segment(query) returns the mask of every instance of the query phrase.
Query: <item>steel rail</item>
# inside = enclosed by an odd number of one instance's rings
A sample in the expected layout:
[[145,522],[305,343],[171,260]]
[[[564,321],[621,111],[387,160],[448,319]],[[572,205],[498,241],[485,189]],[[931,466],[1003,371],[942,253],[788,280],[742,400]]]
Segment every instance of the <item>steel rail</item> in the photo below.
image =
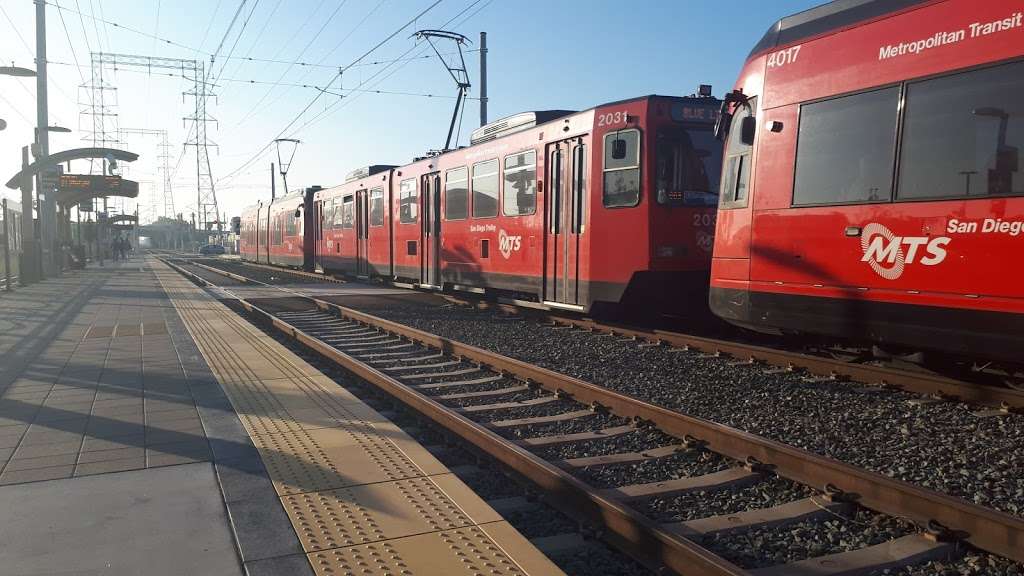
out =
[[726,354],[739,359],[764,362],[773,365],[805,369],[811,373],[824,376],[844,376],[862,383],[883,385],[917,393],[938,396],[948,399],[1020,410],[1024,409],[1024,392],[1012,389],[975,384],[935,375],[911,372],[887,367],[853,364],[839,360],[760,346],[660,330],[647,330],[601,323],[595,320],[546,315],[547,320],[565,325],[570,325],[589,330],[607,332],[633,337],[654,343],[662,343],[678,347],[687,347],[706,352]]
[[[606,530],[602,535],[607,542],[621,549],[654,570],[666,568],[674,573],[701,576],[747,576],[748,572],[685,538],[665,530],[657,523],[624,504],[604,496],[566,471],[542,459],[520,446],[391,377],[320,340],[303,332],[282,319],[241,297],[236,301],[248,312],[260,318],[305,346],[381,389],[408,406],[464,439],[532,482],[550,495],[546,502],[570,517],[599,525]],[[200,285],[215,286],[208,281],[170,262],[163,262]],[[327,303],[310,298],[322,309]]]
[[331,310],[345,318],[381,329],[420,343],[538,384],[550,390],[567,393],[580,403],[605,406],[614,415],[650,422],[665,433],[680,438],[695,438],[707,443],[709,449],[742,462],[752,458],[784,477],[799,483],[821,489],[831,485],[856,498],[858,504],[887,515],[907,518],[924,527],[934,523],[965,533],[967,541],[978,548],[1024,563],[1024,520],[1017,517],[872,472],[772,440],[706,420],[672,411],[626,395],[556,372],[316,298],[310,298],[321,310]]
[[[887,515],[910,519],[921,526],[941,526],[957,532],[978,549],[1024,563],[1024,520],[1017,517],[872,472],[772,440],[706,420],[683,414],[556,372],[313,297],[304,296],[322,310],[333,312],[341,317],[390,332],[407,339],[480,364],[571,397],[580,403],[603,406],[616,415],[650,423],[669,435],[703,441],[713,451],[740,461],[752,462],[768,467],[781,476],[802,484],[821,488],[834,487],[854,498],[858,504]],[[436,421],[443,425],[451,419],[479,426],[410,389],[412,407],[443,410]],[[310,343],[318,341],[271,314],[259,309],[275,327],[311,347]],[[344,357],[360,367],[358,373],[374,370],[321,342],[325,349],[317,351],[331,359]],[[693,337],[693,343],[718,344],[715,340]],[[528,455],[537,460],[518,446],[510,458]],[[616,333],[632,336],[629,329],[615,329]],[[651,331],[663,341],[669,333]],[[629,531],[615,533],[629,541]],[[785,353],[764,348],[767,353]],[[676,539],[673,535],[664,534],[664,538]],[[393,385],[405,387],[392,379]],[[487,431],[491,437],[502,438]],[[243,302],[243,306],[257,308]]]

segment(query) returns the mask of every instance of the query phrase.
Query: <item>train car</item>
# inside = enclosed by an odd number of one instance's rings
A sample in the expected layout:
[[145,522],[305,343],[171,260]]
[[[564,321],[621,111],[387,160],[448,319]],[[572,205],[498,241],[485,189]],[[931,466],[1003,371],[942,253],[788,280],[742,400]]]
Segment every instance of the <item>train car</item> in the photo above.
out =
[[392,166],[376,165],[352,171],[342,185],[317,191],[314,195],[313,204],[315,208],[314,225],[309,231],[315,256],[314,269],[327,272],[335,272],[360,277],[393,277],[392,256],[392,221],[390,209]]
[[474,131],[470,146],[391,170],[392,277],[425,287],[485,291],[559,308],[588,312],[595,304],[633,302],[693,309],[694,294],[702,302],[706,293],[722,145],[712,137],[719,101],[713,98],[649,96],[608,104],[581,112],[555,111],[524,113],[497,121]]
[[238,222],[239,252],[241,259],[259,263],[268,263],[269,255],[266,250],[267,244],[266,234],[259,233],[266,230],[267,226],[260,227],[260,215],[265,209],[262,203],[243,209]]
[[969,357],[1019,362],[1024,343],[1024,275],[1014,263],[1024,230],[1024,174],[1020,173],[1024,134],[1024,6],[1017,0],[840,0],[778,21],[754,48],[725,107],[721,125],[726,144],[709,301],[714,313],[736,324],[763,331],[838,337],[901,351],[925,349]]
[[0,208],[0,285],[6,285],[6,278],[10,278],[12,283],[18,280],[19,272],[19,262],[22,250],[21,204],[7,199],[6,204],[0,204],[0,206],[6,206],[6,210]]
[[[305,191],[299,190],[276,199],[261,211],[261,216],[266,218],[268,263],[290,267],[302,267],[306,264],[305,215]],[[260,224],[265,221],[261,217]]]

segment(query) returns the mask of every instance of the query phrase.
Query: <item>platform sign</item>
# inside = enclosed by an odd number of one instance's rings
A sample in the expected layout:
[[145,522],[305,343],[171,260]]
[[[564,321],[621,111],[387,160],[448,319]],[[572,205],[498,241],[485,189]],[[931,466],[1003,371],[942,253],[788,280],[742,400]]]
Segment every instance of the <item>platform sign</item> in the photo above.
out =
[[57,190],[61,180],[63,170],[61,166],[56,166],[44,170],[40,172],[40,182],[41,192],[46,193]]
[[119,176],[95,175],[73,174],[65,174],[60,176],[60,190],[70,192],[87,192],[102,196],[113,195],[119,195],[122,190],[123,184],[123,179]]
[[87,200],[79,203],[78,206],[78,211],[83,212],[92,212],[94,208],[92,200]]

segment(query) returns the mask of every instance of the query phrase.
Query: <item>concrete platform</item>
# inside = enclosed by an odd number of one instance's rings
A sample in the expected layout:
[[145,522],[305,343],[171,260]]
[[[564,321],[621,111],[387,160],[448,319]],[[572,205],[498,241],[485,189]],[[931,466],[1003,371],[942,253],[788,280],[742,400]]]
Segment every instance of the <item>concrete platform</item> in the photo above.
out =
[[307,560],[254,447],[232,407],[149,264],[139,259],[76,272],[0,295],[0,543],[0,574],[312,574]]
[[0,297],[0,543],[0,574],[217,574],[284,575],[364,573],[459,574],[486,571],[495,574],[561,574],[558,568],[410,437],[310,365],[162,263],[153,258],[72,273]]

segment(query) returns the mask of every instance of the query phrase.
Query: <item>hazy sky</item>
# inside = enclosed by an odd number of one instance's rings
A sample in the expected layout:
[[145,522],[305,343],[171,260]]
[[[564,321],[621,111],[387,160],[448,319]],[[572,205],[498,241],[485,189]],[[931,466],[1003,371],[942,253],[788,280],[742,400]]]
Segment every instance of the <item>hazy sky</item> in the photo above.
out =
[[[370,164],[403,164],[431,149],[443,146],[454,102],[454,83],[427,44],[417,44],[411,32],[444,26],[471,38],[465,54],[475,99],[478,79],[478,32],[488,32],[489,120],[526,110],[576,109],[650,93],[684,95],[709,82],[718,97],[729,88],[751,47],[775,19],[822,3],[815,0],[740,0],[736,2],[685,0],[444,0],[353,67],[347,67],[437,0],[47,0],[50,122],[75,130],[70,134],[51,134],[51,152],[91,144],[93,117],[80,113],[91,109],[91,92],[79,87],[91,80],[90,51],[200,60],[217,80],[207,113],[218,121],[208,127],[212,170],[221,211],[229,216],[269,194],[269,163],[276,160],[276,148],[267,144],[278,135],[301,139],[288,179],[290,187],[338,184],[351,169]],[[104,103],[109,105],[108,128],[167,130],[176,211],[189,214],[196,204],[196,149],[184,147],[192,101],[179,71],[133,68],[104,70]],[[20,148],[31,140],[35,117],[35,80],[0,76],[0,115],[9,125],[0,135],[0,179],[5,182],[20,166]],[[0,0],[0,62],[35,68],[35,24],[33,0]],[[124,175],[141,182],[139,208],[145,222],[163,211],[158,136],[126,134],[123,147],[142,156]],[[462,144],[479,124],[478,101],[468,101],[459,139]],[[74,172],[89,172],[87,161],[71,165]],[[438,45],[443,54],[454,50],[451,43]],[[314,99],[327,84],[331,93]]]

